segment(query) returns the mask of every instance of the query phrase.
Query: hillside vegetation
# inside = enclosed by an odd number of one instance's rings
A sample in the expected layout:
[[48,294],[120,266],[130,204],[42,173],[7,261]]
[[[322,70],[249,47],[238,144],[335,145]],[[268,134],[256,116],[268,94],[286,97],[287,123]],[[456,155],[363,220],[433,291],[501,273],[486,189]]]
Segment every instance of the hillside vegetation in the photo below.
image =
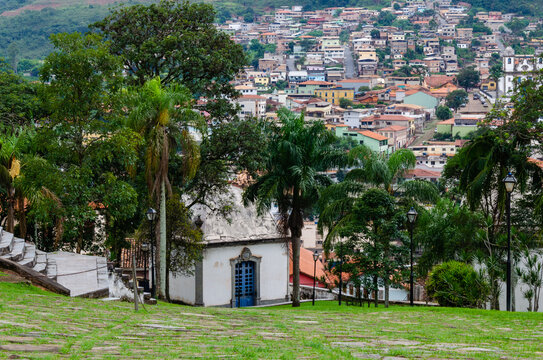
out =
[[[83,33],[88,31],[88,25],[104,18],[117,0],[91,0],[91,2],[102,3],[106,5],[88,4],[89,0],[65,0],[63,1],[54,1],[54,3],[63,5],[56,7],[47,7],[40,10],[26,10],[15,16],[0,16],[0,57],[8,58],[8,48],[12,42],[16,45],[18,59],[42,59],[53,50],[49,40],[51,34],[63,32],[79,32]],[[48,0],[7,0],[0,2],[0,13],[11,10],[17,10],[29,5],[42,7]],[[144,2],[149,2],[152,0],[131,0],[122,2],[127,5]]]
[[[111,7],[120,2],[120,0],[1,0],[0,4],[0,14],[11,16],[0,16],[0,57],[8,57],[8,47],[14,42],[18,59],[43,59],[52,49],[49,40],[50,34],[62,32],[88,32],[88,25],[103,18],[109,11]],[[217,17],[218,21],[224,21],[234,16],[241,16],[251,20],[255,14],[283,6],[302,5],[306,11],[328,7],[355,6],[362,6],[372,8],[379,8],[390,5],[390,0],[300,0],[296,2],[285,0],[203,0],[214,5],[217,11]],[[525,15],[543,15],[543,0],[521,0],[513,2],[504,0],[464,0],[476,8],[509,12],[518,12]],[[121,2],[125,4],[146,3],[155,2],[159,0],[129,0]]]
[[453,0],[453,3],[463,2],[471,4],[475,8],[490,11],[500,11],[504,13],[517,13],[528,16],[539,16],[543,15],[543,0],[516,0],[518,1],[500,0]]

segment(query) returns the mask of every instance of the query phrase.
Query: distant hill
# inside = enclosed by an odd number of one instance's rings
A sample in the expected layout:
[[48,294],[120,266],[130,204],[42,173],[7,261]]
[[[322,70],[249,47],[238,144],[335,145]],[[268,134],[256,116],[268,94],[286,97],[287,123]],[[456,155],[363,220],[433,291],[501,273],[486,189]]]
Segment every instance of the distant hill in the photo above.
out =
[[[7,47],[14,42],[19,53],[18,57],[24,59],[41,59],[52,51],[52,47],[49,42],[50,34],[62,32],[88,32],[88,25],[101,19],[108,14],[111,7],[120,2],[120,0],[0,0],[0,57],[7,57]],[[124,0],[123,4],[132,4],[155,1],[155,0]]]
[[543,0],[517,0],[513,1],[509,0],[453,0],[453,3],[464,2],[471,4],[475,8],[480,8],[489,11],[500,11],[504,13],[516,13],[528,16],[539,16],[543,15]]

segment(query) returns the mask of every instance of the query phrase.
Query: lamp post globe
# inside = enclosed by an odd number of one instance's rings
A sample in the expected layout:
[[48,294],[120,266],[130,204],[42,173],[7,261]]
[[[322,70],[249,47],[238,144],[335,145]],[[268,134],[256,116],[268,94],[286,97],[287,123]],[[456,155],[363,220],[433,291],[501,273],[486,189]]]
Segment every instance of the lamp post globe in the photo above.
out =
[[157,211],[152,208],[149,208],[146,213],[147,219],[151,222],[155,220],[157,215]]
[[511,312],[511,296],[512,292],[511,267],[511,224],[510,220],[511,216],[511,194],[517,181],[510,171],[507,176],[503,180],[507,195],[506,198],[507,225],[507,262],[506,285],[506,310]]
[[414,245],[413,238],[413,228],[418,214],[414,207],[411,207],[407,214],[408,221],[410,224],[410,297],[410,306],[414,306],[414,283],[413,262]]

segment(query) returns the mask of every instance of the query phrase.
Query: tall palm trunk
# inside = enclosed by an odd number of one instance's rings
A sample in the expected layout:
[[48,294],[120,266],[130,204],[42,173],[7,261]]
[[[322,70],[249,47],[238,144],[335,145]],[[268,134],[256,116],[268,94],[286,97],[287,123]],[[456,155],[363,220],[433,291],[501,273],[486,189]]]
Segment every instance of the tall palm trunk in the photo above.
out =
[[300,307],[300,254],[301,238],[298,236],[292,236],[292,251],[293,259],[292,257],[293,271],[293,292],[292,298],[293,296],[292,303],[293,307]]
[[6,229],[8,232],[13,233],[14,231],[14,225],[15,211],[14,207],[15,201],[15,188],[11,187],[8,190],[8,211]]
[[159,265],[160,263],[159,271],[160,275],[159,277],[160,281],[158,282],[159,286],[159,296],[163,299],[165,299],[166,289],[166,224],[166,197],[165,182],[164,179],[161,183],[160,213],[160,235],[159,250],[160,258]]
[[26,239],[27,231],[27,224],[25,208],[25,202],[23,197],[22,196],[18,196],[18,200],[19,222],[19,235],[22,239]]

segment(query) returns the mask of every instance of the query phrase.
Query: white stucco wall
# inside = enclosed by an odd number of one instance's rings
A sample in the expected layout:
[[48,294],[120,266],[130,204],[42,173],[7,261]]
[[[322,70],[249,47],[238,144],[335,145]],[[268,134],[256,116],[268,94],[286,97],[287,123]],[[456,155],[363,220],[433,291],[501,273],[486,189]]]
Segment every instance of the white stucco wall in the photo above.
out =
[[249,248],[253,256],[261,257],[260,270],[260,297],[261,301],[280,299],[285,298],[288,280],[287,253],[284,243],[269,243],[265,244],[261,244],[242,246],[233,246],[209,248],[205,250],[203,265],[203,298],[205,306],[214,306],[230,304],[232,297],[232,272],[230,259],[238,257],[241,253],[244,247]]
[[173,300],[180,301],[187,304],[194,305],[195,303],[195,276],[186,276],[182,275],[174,276],[170,274],[169,283],[170,298]]

